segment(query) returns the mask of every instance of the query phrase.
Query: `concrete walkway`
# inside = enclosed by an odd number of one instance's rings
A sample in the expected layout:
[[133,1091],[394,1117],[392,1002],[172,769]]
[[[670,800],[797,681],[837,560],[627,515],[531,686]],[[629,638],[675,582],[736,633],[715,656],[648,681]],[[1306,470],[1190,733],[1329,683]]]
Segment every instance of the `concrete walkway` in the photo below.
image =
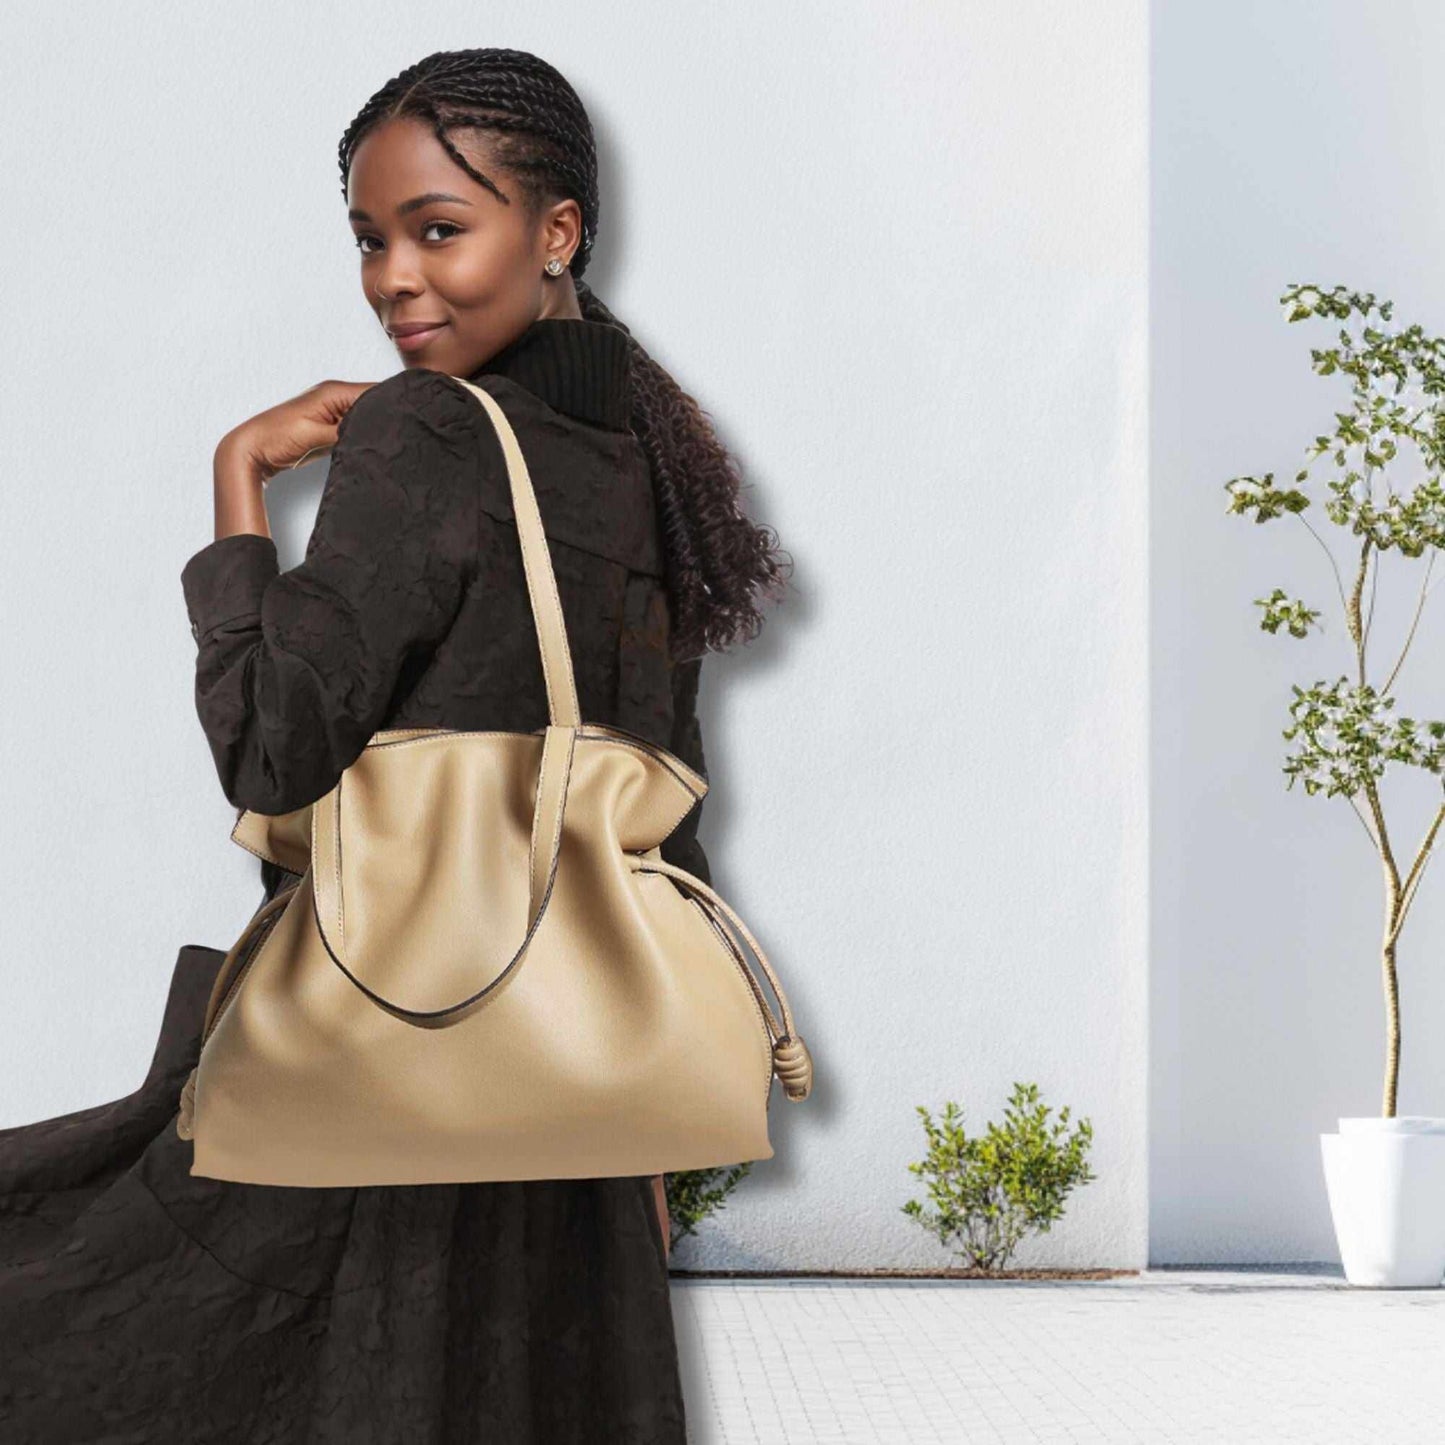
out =
[[877,1445],[992,1445],[996,1442],[1218,1442],[1222,1445],[1345,1444],[1395,1445],[1445,1441],[1445,1290],[1379,1291],[1349,1288],[1336,1267],[1155,1270],[1113,1280],[1072,1282],[673,1278],[672,1289],[692,1445]]

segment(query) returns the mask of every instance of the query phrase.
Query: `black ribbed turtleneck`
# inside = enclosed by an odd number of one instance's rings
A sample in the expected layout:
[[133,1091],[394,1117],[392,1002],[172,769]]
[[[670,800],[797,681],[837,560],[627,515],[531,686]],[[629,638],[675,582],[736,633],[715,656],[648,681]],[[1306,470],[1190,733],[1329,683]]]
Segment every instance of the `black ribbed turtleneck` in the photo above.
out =
[[609,323],[577,318],[541,318],[469,376],[473,382],[486,374],[499,374],[512,379],[558,411],[590,423],[617,430],[627,430],[630,424],[629,345],[627,334]]

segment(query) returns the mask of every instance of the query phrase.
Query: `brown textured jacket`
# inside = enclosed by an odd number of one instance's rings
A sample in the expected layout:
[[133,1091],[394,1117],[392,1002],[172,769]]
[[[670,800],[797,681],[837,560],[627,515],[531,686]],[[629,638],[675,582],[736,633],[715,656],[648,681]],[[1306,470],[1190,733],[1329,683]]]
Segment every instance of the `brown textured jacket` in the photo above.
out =
[[[413,726],[529,731],[547,722],[545,689],[502,451],[484,409],[454,378],[433,370],[401,370],[363,393],[342,421],[304,561],[283,573],[272,538],[240,533],[208,543],[187,560],[180,576],[197,650],[195,701],[225,795],[235,806],[279,815],[326,794],[379,728]],[[600,321],[541,319],[471,376],[503,405],[527,460],[557,579],[583,719],[630,729],[706,775],[696,705],[701,659],[673,662],[661,540],[648,461],[629,424],[629,355],[625,333]],[[662,846],[662,856],[711,882],[697,830],[702,802]],[[288,876],[264,864],[268,898]]]

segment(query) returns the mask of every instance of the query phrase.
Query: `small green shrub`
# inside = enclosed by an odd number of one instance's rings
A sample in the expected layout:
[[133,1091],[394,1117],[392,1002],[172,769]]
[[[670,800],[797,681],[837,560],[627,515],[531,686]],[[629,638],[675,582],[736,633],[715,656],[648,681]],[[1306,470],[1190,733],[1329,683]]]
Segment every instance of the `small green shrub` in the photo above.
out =
[[989,1121],[985,1135],[969,1139],[962,1124],[962,1109],[948,1100],[938,1124],[925,1106],[917,1106],[930,1145],[925,1160],[907,1165],[910,1171],[926,1180],[931,1212],[919,1200],[911,1200],[901,1208],[948,1246],[953,1239],[960,1242],[954,1253],[968,1267],[991,1271],[1002,1268],[1022,1238],[1031,1231],[1048,1232],[1053,1222],[1062,1217],[1064,1200],[1072,1189],[1095,1178],[1084,1159],[1092,1141],[1092,1125],[1085,1117],[1068,1133],[1070,1110],[1064,1106],[1054,1124],[1049,1123],[1050,1108],[1038,1101],[1038,1085],[1015,1083],[1002,1126]]
[[669,1250],[687,1235],[696,1234],[698,1227],[707,1217],[725,1206],[726,1197],[751,1170],[751,1161],[732,1166],[669,1173],[664,1178],[670,1222]]

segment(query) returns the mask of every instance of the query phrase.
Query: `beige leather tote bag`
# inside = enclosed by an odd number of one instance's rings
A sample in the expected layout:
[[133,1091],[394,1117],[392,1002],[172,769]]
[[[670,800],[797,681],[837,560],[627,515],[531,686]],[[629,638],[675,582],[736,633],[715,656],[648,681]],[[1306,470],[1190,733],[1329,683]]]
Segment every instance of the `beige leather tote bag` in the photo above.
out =
[[[192,1175],[272,1185],[336,1186],[646,1175],[772,1158],[767,1119],[775,1073],[790,1100],[808,1097],[813,1067],[778,979],[743,920],[705,882],[660,858],[660,845],[708,788],[705,779],[667,751],[621,728],[582,722],[550,554],[524,456],[502,409],[489,392],[462,380],[488,413],[502,441],[547,689],[550,724],[530,733],[423,728],[380,730],[327,796],[279,818],[243,812],[230,836],[245,849],[301,874],[299,882],[259,908],[222,963],[206,1009],[199,1062],[182,1092],[177,1131],[193,1143]],[[752,951],[779,1005],[775,1015],[741,945]]]

